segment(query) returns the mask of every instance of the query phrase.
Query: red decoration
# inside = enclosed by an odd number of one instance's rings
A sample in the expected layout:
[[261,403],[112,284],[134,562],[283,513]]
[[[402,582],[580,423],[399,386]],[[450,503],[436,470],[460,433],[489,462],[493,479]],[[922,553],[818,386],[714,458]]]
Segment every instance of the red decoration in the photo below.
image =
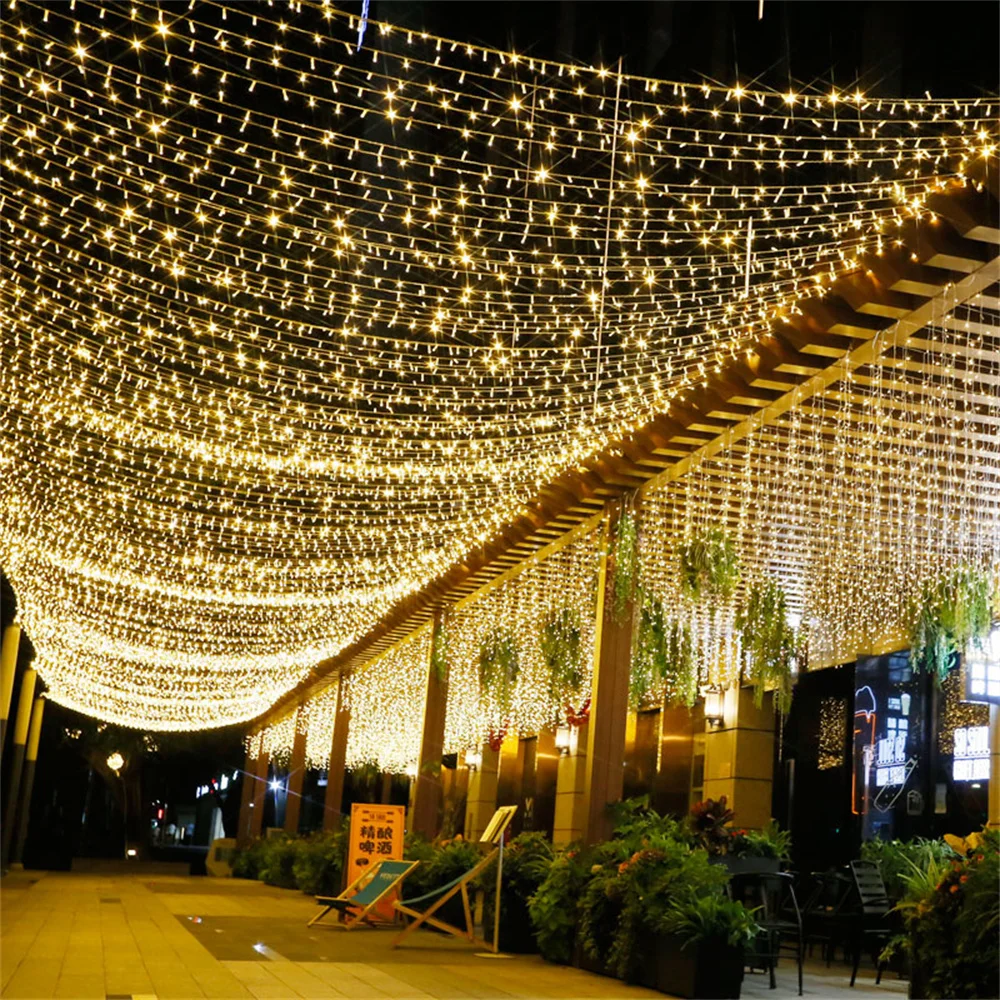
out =
[[506,721],[498,731],[494,731],[491,727],[487,739],[490,749],[494,751],[499,751],[509,729],[509,721]]
[[590,713],[591,698],[587,698],[582,705],[578,713],[569,702],[565,705],[566,719],[567,724],[571,727],[579,727],[588,722]]

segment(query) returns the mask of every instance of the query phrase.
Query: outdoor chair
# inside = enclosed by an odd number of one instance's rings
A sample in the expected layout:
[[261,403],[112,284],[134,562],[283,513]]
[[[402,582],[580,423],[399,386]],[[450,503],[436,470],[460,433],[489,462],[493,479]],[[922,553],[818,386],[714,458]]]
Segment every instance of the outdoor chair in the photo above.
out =
[[[312,926],[334,909],[343,915],[343,922],[346,929],[351,929],[362,923],[374,925],[372,910],[393,891],[398,888],[406,877],[420,863],[416,861],[400,861],[384,860],[374,865],[351,884],[338,897],[316,896],[317,902],[325,908],[308,922],[308,926]],[[379,917],[383,922],[387,922],[384,917]]]
[[844,872],[830,871],[811,873],[808,877],[807,887],[803,894],[802,915],[805,941],[810,953],[815,942],[821,944],[823,957],[829,968],[837,944],[849,939],[850,917],[850,901],[855,892],[853,878]]
[[[455,879],[420,896],[405,900],[395,900],[394,907],[396,911],[412,919],[399,935],[392,941],[392,948],[397,947],[407,935],[425,923],[454,936],[472,942],[477,942],[474,932],[474,924],[468,890],[470,884],[479,874],[496,856],[499,850],[495,849],[486,855],[470,869]],[[433,915],[456,894],[461,895],[466,926],[464,930]],[[424,902],[436,896],[437,900],[425,910],[413,909],[414,905]]]
[[783,949],[794,950],[798,969],[798,994],[802,996],[803,980],[804,941],[802,918],[795,892],[793,875],[781,872],[734,873],[729,884],[731,897],[754,910],[754,918],[763,931],[757,939],[750,962],[763,959],[768,969],[771,989],[776,988],[775,967]]
[[893,935],[888,921],[891,905],[878,865],[872,861],[856,860],[851,862],[851,869],[860,902],[860,910],[853,916],[852,927],[853,964],[850,985],[854,986],[863,946],[869,942],[876,950],[876,986],[880,983],[885,964],[878,955],[884,945]]

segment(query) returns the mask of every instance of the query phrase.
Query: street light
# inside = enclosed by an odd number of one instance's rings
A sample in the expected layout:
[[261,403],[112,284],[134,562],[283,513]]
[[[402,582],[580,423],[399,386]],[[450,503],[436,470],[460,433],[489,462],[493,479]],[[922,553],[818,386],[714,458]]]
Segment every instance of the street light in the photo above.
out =
[[106,761],[106,766],[117,774],[125,764],[125,760],[122,754],[116,751],[109,755]]

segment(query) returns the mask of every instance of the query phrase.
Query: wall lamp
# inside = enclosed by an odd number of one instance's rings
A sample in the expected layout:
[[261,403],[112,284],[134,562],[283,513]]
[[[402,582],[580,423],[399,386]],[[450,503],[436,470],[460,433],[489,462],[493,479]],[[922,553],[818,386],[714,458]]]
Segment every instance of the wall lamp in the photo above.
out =
[[713,728],[721,727],[724,721],[724,715],[725,692],[722,688],[713,687],[706,689],[704,697],[704,717],[709,726]]
[[482,754],[481,750],[475,749],[468,749],[465,753],[464,762],[470,771],[476,771],[482,766]]

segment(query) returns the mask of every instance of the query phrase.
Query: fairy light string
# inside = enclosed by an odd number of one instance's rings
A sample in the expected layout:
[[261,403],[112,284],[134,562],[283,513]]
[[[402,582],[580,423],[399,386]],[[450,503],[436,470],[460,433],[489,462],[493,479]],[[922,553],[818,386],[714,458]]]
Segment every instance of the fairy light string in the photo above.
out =
[[[693,86],[483,49],[370,20],[359,52],[360,19],[322,2],[272,7],[212,3],[112,5],[78,0],[69,4],[9,3],[3,23],[3,256],[0,285],[4,345],[0,549],[53,699],[110,721],[153,729],[195,729],[254,718],[322,661],[351,645],[395,605],[497,534],[545,484],[644,422],[753,346],[770,321],[850,268],[861,252],[893,244],[907,219],[924,213],[927,195],[996,147],[995,100],[883,100],[856,94]],[[471,687],[479,618],[457,609],[458,669],[469,687],[448,737],[456,747],[502,723]],[[514,723],[528,732],[559,712],[558,698],[539,698],[538,652],[532,646]],[[729,648],[720,619],[701,628],[707,648]],[[985,559],[992,545],[972,529],[961,545]],[[813,428],[805,411],[793,436],[801,453]],[[307,754],[322,761],[324,734]],[[537,594],[523,612],[537,618]]]

